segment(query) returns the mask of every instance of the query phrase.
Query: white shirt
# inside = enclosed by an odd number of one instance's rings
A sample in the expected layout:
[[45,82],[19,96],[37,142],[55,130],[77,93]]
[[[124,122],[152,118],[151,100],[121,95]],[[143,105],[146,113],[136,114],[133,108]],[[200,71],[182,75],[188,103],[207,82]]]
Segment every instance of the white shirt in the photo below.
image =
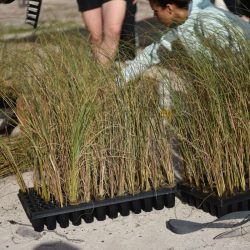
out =
[[189,54],[192,54],[196,51],[201,51],[206,55],[211,56],[209,49],[205,47],[200,38],[201,35],[207,38],[211,37],[221,41],[222,44],[232,47],[238,46],[232,38],[229,27],[232,27],[234,31],[236,30],[247,39],[250,39],[250,25],[241,20],[239,17],[229,12],[216,7],[208,0],[193,0],[189,5],[189,15],[186,21],[181,25],[176,28],[171,29],[161,37],[160,41],[152,44],[146,47],[141,54],[138,55],[131,63],[131,64],[122,70],[121,74],[125,82],[135,79],[138,75],[142,73],[153,65],[160,63],[160,58],[158,53],[161,46],[162,46],[172,52],[172,42],[179,39],[186,49]]

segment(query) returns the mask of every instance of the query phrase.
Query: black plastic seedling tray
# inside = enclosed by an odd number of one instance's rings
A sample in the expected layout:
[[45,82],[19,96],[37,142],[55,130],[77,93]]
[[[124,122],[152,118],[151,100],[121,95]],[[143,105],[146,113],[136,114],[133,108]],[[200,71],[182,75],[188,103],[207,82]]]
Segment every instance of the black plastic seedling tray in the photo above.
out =
[[243,193],[237,194],[233,197],[225,198],[219,198],[213,195],[208,193],[204,193],[192,187],[186,186],[188,185],[178,184],[178,192],[182,201],[190,205],[203,210],[204,211],[209,213],[214,216],[219,217],[223,216],[231,212],[244,211],[250,210],[250,191],[245,192]]
[[105,220],[107,216],[112,219],[117,218],[119,213],[123,216],[128,216],[132,212],[138,215],[142,210],[149,213],[153,209],[160,210],[165,207],[170,208],[174,207],[175,203],[175,198],[176,188],[165,188],[160,190],[140,193],[135,195],[131,195],[96,201],[89,203],[84,203],[76,205],[69,205],[62,208],[57,206],[55,203],[51,202],[47,204],[38,196],[34,189],[30,188],[28,193],[19,192],[18,196],[27,215],[34,228],[34,230],[40,232],[44,230],[44,226],[46,225],[48,230],[54,230],[56,227],[57,221],[61,228],[65,228],[69,226],[69,221],[76,226],[81,224],[82,219],[87,223],[93,222],[95,217],[99,221]]

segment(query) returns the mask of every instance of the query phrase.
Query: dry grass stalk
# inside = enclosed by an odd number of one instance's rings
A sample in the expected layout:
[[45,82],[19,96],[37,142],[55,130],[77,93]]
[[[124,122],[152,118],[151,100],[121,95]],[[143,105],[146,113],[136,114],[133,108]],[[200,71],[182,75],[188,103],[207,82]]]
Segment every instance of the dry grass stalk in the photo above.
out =
[[34,185],[39,194],[47,201],[53,198],[62,206],[69,203],[73,204],[140,192],[174,185],[173,169],[168,136],[163,126],[162,119],[158,111],[158,100],[154,85],[149,79],[143,79],[139,82],[135,82],[123,89],[118,88],[114,81],[115,70],[109,70],[101,68],[95,63],[90,55],[90,49],[82,37],[69,37],[62,35],[43,38],[39,41],[42,45],[40,49],[33,52],[22,67],[22,72],[19,76],[19,81],[23,83],[20,92],[23,108],[18,116],[23,135],[27,140],[30,146],[30,160],[34,166]]
[[237,47],[224,47],[208,39],[203,42],[209,48],[211,53],[209,56],[201,51],[191,58],[186,57],[182,62],[182,73],[181,77],[185,79],[185,93],[180,93],[172,92],[176,114],[174,121],[181,144],[182,155],[185,162],[185,168],[186,182],[193,186],[202,189],[208,189],[216,193],[219,197],[232,195],[250,189],[249,175],[250,163],[249,159],[250,137],[250,104],[249,71],[250,47],[247,41],[239,35],[231,37],[236,37],[234,43]]

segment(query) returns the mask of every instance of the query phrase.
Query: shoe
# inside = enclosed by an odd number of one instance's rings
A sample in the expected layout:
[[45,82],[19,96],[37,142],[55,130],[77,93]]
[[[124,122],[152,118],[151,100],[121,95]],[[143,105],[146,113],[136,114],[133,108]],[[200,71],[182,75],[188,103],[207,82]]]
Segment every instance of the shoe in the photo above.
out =
[[37,26],[40,12],[42,1],[43,0],[29,0],[27,8],[26,19],[25,23],[32,25],[35,29]]

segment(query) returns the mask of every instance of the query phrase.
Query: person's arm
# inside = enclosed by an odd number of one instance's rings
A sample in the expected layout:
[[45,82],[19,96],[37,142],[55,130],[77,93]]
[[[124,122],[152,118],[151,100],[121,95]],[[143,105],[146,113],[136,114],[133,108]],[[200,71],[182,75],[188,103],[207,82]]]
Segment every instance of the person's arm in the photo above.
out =
[[160,58],[158,54],[160,46],[161,47],[162,46],[170,51],[172,50],[172,42],[176,40],[177,38],[177,34],[176,30],[171,30],[164,35],[159,43],[154,43],[146,47],[141,54],[140,54],[132,61],[130,65],[123,69],[121,73],[122,77],[125,82],[136,79],[136,77],[144,72],[152,66],[157,64],[160,62]]

